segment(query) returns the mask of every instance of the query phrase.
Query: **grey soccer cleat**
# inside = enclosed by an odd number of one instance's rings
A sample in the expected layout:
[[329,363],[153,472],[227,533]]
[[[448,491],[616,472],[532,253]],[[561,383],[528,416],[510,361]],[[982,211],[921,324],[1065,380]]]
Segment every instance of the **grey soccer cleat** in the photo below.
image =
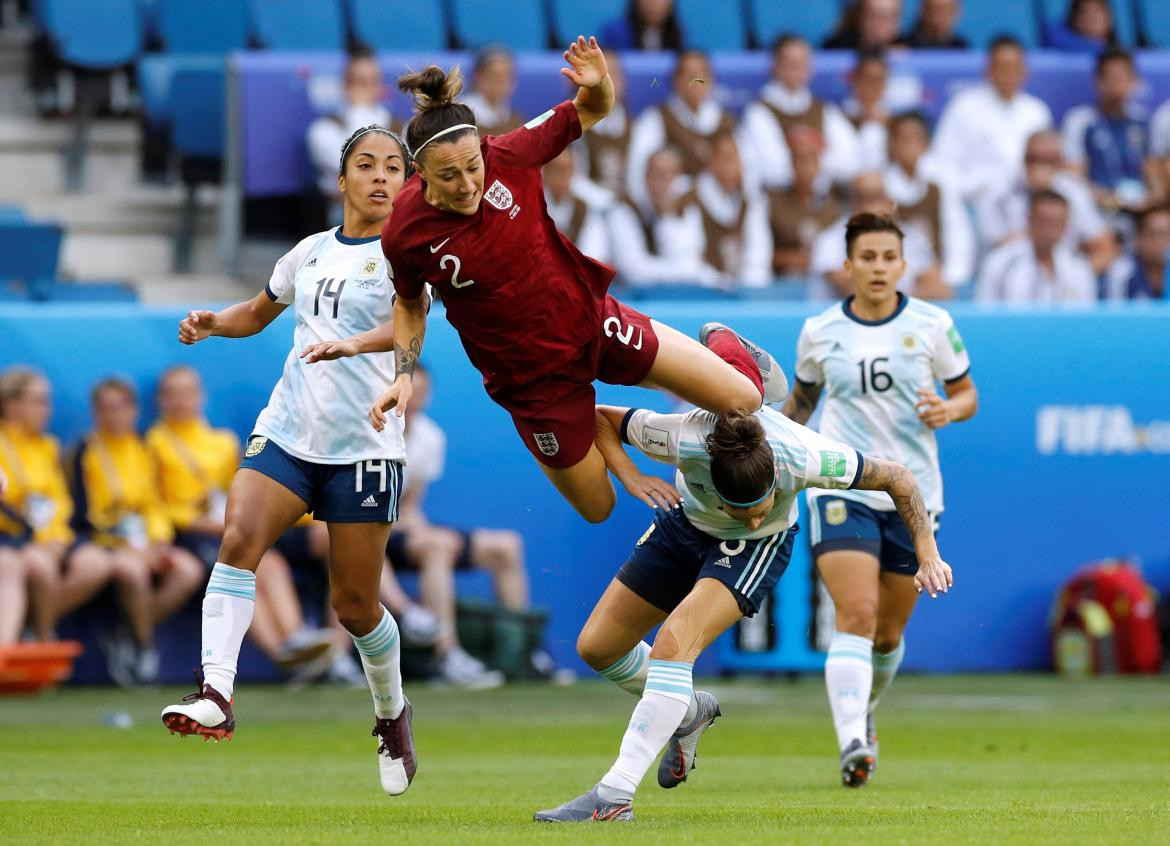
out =
[[687,723],[679,727],[669,739],[658,769],[658,784],[665,789],[673,788],[686,780],[691,770],[694,769],[698,743],[703,733],[712,726],[716,718],[721,715],[719,703],[713,695],[704,691],[695,691],[697,710],[695,717]]
[[854,739],[841,754],[841,773],[843,786],[850,787],[861,787],[867,783],[873,771],[876,761],[872,749],[860,739]]
[[760,373],[764,389],[763,403],[771,405],[782,403],[789,393],[789,383],[779,363],[763,348],[723,324],[716,322],[710,322],[703,325],[699,332],[700,343],[707,347],[709,337],[714,331],[730,331],[752,357],[756,363]]
[[871,777],[876,770],[879,757],[879,743],[873,711],[867,712],[867,721],[866,725],[867,735],[867,743],[872,753],[873,763],[870,770]]
[[634,821],[632,803],[609,803],[599,798],[597,786],[586,793],[555,808],[539,811],[533,814],[533,820],[537,822],[547,822]]

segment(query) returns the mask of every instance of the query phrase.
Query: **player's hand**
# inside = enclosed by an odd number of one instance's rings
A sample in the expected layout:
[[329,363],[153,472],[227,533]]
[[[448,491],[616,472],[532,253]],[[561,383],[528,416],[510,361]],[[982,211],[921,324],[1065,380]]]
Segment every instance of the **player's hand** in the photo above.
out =
[[953,574],[950,566],[937,555],[931,557],[921,558],[919,568],[914,578],[915,585],[918,592],[928,591],[932,599],[937,598],[938,593],[946,593],[953,584]]
[[179,342],[190,345],[203,340],[211,335],[217,324],[215,312],[208,310],[198,310],[189,312],[187,317],[179,322]]
[[351,338],[338,341],[320,342],[311,344],[303,350],[300,356],[308,365],[319,361],[334,360],[344,357],[351,357],[359,354],[358,343]]
[[676,488],[669,482],[656,476],[646,475],[639,472],[632,476],[621,481],[626,491],[632,496],[642,501],[654,509],[661,507],[669,510],[681,505],[682,499]]
[[379,432],[385,428],[385,413],[393,408],[396,415],[401,417],[404,413],[412,396],[412,384],[410,376],[405,374],[397,377],[391,387],[377,397],[369,412],[369,418],[374,429]]
[[949,424],[952,420],[950,407],[944,399],[940,397],[933,387],[918,389],[919,400],[916,405],[918,416],[921,421],[932,429],[939,429]]
[[561,73],[580,88],[593,88],[600,84],[608,74],[608,67],[603,53],[595,37],[590,36],[587,42],[584,36],[580,36],[563,54],[565,61],[569,64],[569,68],[561,68]]

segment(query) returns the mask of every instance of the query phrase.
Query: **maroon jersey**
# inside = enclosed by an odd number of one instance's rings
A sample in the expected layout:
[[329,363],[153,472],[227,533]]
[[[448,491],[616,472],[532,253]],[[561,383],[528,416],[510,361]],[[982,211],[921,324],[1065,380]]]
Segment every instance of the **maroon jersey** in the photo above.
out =
[[409,299],[418,298],[425,282],[434,285],[473,365],[480,371],[488,388],[511,387],[559,370],[592,382],[593,374],[579,367],[568,368],[598,336],[607,291],[615,270],[584,255],[558,231],[546,209],[540,168],[581,135],[580,121],[574,105],[567,100],[522,127],[501,136],[481,139],[485,187],[477,213],[469,216],[437,209],[425,201],[420,177],[411,177],[395,198],[393,212],[383,228],[382,245],[397,294]]

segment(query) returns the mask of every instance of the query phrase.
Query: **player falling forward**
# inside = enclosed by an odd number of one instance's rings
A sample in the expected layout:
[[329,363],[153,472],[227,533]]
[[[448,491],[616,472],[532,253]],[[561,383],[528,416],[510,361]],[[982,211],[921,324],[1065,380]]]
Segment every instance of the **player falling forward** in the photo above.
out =
[[[794,421],[807,423],[823,391],[826,395],[819,428],[822,435],[857,445],[867,453],[907,465],[921,485],[933,532],[944,506],[935,429],[972,417],[977,411],[977,391],[970,376],[968,354],[950,316],[943,309],[897,292],[896,287],[903,273],[902,232],[889,217],[862,213],[850,219],[846,232],[847,270],[856,293],[805,322],[798,343],[797,382],[783,410]],[[809,491],[812,543],[817,567],[835,605],[836,624],[825,667],[826,684],[840,749],[843,785],[854,787],[866,784],[877,763],[878,747],[873,711],[899,668],[905,649],[903,633],[917,599],[915,576],[922,560],[920,547],[893,513],[897,505],[883,492],[852,490],[832,494]],[[935,380],[943,382],[947,400],[936,394]]]
[[301,355],[314,339],[369,330],[376,342],[391,314],[390,290],[378,236],[407,171],[406,147],[394,133],[372,125],[354,133],[342,148],[338,181],[344,202],[343,226],[305,238],[278,262],[269,283],[257,297],[219,312],[195,311],[180,323],[180,341],[190,345],[213,335],[242,338],[262,331],[290,304],[296,313],[295,343],[267,406],[261,413],[229,492],[225,533],[203,605],[202,642],[203,684],[198,692],[163,710],[162,720],[172,732],[229,740],[235,730],[232,697],[238,654],[254,611],[255,571],[263,553],[308,510],[328,525],[332,606],[358,649],[373,697],[381,783],[392,796],[406,791],[416,770],[411,705],[402,692],[398,625],[378,599],[379,582],[390,526],[397,518],[405,447],[400,419],[376,433],[365,419],[362,397],[369,382],[393,380],[393,359],[389,354],[364,356],[331,366],[307,367]]
[[[922,563],[915,580],[933,596],[951,585],[951,569],[939,556],[923,499],[909,470],[900,464],[865,456],[850,446],[811,431],[765,406],[749,416],[738,412],[720,415],[698,410],[683,415],[604,407],[598,409],[598,444],[611,468],[629,491],[662,508],[587,620],[577,645],[582,658],[603,675],[640,698],[622,740],[618,759],[592,790],[556,808],[535,813],[534,820],[549,822],[631,820],[633,795],[657,753],[667,744],[658,772],[659,785],[670,788],[684,781],[693,766],[699,737],[721,712],[714,695],[693,689],[692,666],[703,649],[741,617],[754,615],[788,565],[796,532],[797,494],[805,488],[878,490],[891,497],[912,535]],[[642,475],[621,448],[619,437],[651,458],[677,467],[676,484],[682,498],[662,480]],[[641,639],[661,622],[652,648]]]
[[[408,180],[383,231],[383,245],[395,284],[394,331],[398,375],[392,386],[378,397],[369,413],[376,428],[384,425],[387,409],[400,415],[411,399],[411,378],[423,344],[427,317],[424,281],[432,281],[473,365],[481,372],[490,397],[509,412],[522,439],[553,484],[588,521],[601,522],[611,513],[616,497],[601,454],[594,445],[594,381],[661,388],[709,411],[755,410],[762,399],[779,402],[788,388],[778,364],[755,346],[745,346],[731,333],[711,332],[704,346],[620,303],[606,293],[615,271],[583,254],[557,231],[545,205],[540,168],[608,114],[614,97],[604,55],[594,38],[580,38],[563,54],[569,66],[561,72],[579,87],[574,100],[563,102],[514,131],[501,136],[479,138],[471,109],[454,101],[462,83],[458,68],[446,74],[436,66],[399,78],[399,88],[414,95],[417,112],[406,130],[419,178]],[[353,354],[342,343],[324,344],[310,356],[315,360]]]

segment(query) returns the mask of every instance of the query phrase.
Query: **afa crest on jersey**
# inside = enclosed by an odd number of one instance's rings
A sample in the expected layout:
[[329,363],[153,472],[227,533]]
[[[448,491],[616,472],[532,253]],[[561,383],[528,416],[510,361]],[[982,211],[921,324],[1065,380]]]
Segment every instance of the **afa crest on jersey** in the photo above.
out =
[[532,433],[538,448],[542,454],[551,457],[556,455],[559,451],[559,443],[554,433]]
[[512,192],[496,178],[484,195],[484,199],[488,204],[501,211],[505,211],[512,207],[514,201]]

